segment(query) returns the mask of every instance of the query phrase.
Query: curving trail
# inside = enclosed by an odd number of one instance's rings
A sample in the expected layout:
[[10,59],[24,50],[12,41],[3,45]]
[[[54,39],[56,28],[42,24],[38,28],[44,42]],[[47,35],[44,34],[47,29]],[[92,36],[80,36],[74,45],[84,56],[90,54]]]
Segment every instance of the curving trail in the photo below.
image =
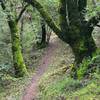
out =
[[38,82],[41,77],[45,72],[48,67],[48,65],[50,65],[52,58],[53,57],[54,57],[55,52],[58,48],[58,43],[57,38],[58,37],[54,36],[50,38],[52,39],[51,40],[49,46],[46,51],[43,57],[42,58],[42,59],[39,64],[40,64],[36,71],[35,70],[35,74],[32,79],[31,82],[26,89],[25,88],[24,94],[22,98],[22,100],[36,100],[36,99],[38,92]]

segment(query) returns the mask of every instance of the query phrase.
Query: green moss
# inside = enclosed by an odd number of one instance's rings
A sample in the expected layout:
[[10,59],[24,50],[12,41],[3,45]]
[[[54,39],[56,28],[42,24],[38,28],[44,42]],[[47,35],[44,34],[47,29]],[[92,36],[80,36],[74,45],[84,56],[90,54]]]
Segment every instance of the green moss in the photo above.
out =
[[13,60],[15,71],[16,77],[19,77],[24,75],[27,74],[27,70],[24,62],[21,50],[21,46],[20,43],[21,45],[20,40],[20,35],[19,35],[17,26],[16,22],[11,20],[10,22],[9,20],[9,25],[11,32],[12,46],[12,48]]

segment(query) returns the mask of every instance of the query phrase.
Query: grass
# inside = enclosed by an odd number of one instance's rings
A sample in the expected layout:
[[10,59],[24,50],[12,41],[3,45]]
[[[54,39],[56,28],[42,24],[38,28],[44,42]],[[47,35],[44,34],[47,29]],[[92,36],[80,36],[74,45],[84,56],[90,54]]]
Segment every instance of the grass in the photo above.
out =
[[[87,97],[87,100],[99,100],[100,96],[100,84],[99,86],[100,80],[100,75],[99,73],[96,77],[94,74],[94,78],[91,80],[89,80],[88,84],[82,88],[77,91],[71,94],[73,95],[71,97],[74,97],[75,99],[76,95],[79,99],[80,100],[85,100]],[[98,79],[97,77],[98,75]],[[68,97],[70,98],[70,96]]]
[[39,93],[40,99],[38,100],[86,100],[87,97],[87,100],[99,100],[100,96],[100,84],[99,86],[100,80],[100,74],[95,73],[93,74],[91,79],[89,78],[90,79],[79,80],[75,80],[67,76],[66,73],[61,75],[57,74],[54,75],[53,73],[53,75],[48,73],[45,73],[40,82],[40,95]]
[[10,100],[20,100],[22,96],[22,94],[24,90],[24,89],[30,81],[32,74],[30,77],[26,76],[22,78],[16,78],[9,76],[5,76],[3,80],[2,79],[2,83],[0,87],[1,89],[2,87],[2,91],[0,88],[0,99],[3,100],[9,99]]
[[[92,61],[96,61],[95,59],[97,54],[100,54],[98,53],[94,54],[94,57],[92,59],[84,60],[80,67],[79,71],[77,72],[78,74],[79,79],[75,80],[70,77],[69,72],[70,74],[70,69],[69,67],[74,64],[69,65],[70,62],[67,62],[63,60],[67,58],[65,55],[66,51],[63,49],[59,49],[56,53],[56,55],[48,69],[41,78],[41,80],[39,82],[40,93],[38,94],[39,96],[39,100],[100,100],[99,97],[100,99],[100,72],[96,71],[92,72],[88,78],[84,78],[82,77],[85,72],[86,74],[86,69],[88,69],[88,67],[87,67],[91,62]],[[65,68],[68,69],[67,72],[63,69]],[[71,54],[69,58],[70,60],[72,59]],[[61,56],[59,58],[59,55],[63,55]],[[64,44],[63,45],[64,47]],[[99,66],[99,63],[98,64]]]

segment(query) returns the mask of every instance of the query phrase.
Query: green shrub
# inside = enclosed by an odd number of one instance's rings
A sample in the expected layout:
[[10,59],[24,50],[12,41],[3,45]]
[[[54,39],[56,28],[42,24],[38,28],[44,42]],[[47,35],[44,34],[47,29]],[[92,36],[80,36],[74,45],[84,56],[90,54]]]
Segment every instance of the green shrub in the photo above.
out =
[[88,67],[91,61],[91,59],[84,59],[82,63],[80,65],[78,71],[77,69],[77,73],[78,79],[82,79],[83,78],[85,74],[88,69]]

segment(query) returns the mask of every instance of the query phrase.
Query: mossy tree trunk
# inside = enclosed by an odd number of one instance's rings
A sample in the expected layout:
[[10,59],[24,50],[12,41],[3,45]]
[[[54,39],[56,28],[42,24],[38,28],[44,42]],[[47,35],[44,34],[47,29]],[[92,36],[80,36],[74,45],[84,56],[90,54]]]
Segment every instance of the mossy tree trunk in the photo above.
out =
[[[18,31],[18,26],[17,25],[22,15],[28,6],[27,4],[26,6],[24,6],[19,15],[18,18],[13,19],[12,15],[10,15],[10,13],[7,15],[8,23],[11,33],[12,47],[12,52],[13,56],[12,54],[13,58],[13,66],[15,70],[15,73],[16,77],[21,77],[25,75],[26,73],[27,75],[27,71],[26,67],[23,57],[21,50],[22,51],[21,47],[20,34]],[[0,1],[2,9],[5,11],[7,10],[6,6],[5,5],[6,2],[2,0]]]
[[[87,0],[75,0],[77,1],[69,0],[60,0],[60,23],[61,31],[63,35],[62,36],[63,38],[62,39],[69,44],[72,49],[75,56],[75,62],[76,64],[80,64],[84,58],[88,57],[92,57],[92,55],[96,50],[96,46],[92,36],[92,32],[94,28],[94,24],[95,22],[95,25],[99,22],[95,17],[90,19],[89,21],[86,21],[85,18],[87,2]],[[93,26],[90,25],[92,25],[93,23]],[[94,23],[93,22],[94,20]]]
[[72,49],[75,56],[75,62],[76,64],[80,64],[84,58],[91,57],[92,57],[92,55],[96,50],[96,46],[94,41],[91,35],[91,37],[82,36],[84,37],[80,36],[82,37],[76,38],[76,40],[73,40],[75,41],[69,43]]
[[11,32],[12,46],[13,60],[13,66],[15,70],[15,73],[16,77],[20,77],[25,75],[26,73],[27,75],[27,70],[24,62],[21,50],[20,36],[20,34],[19,34],[17,25],[16,21],[12,20],[9,20],[8,22]]

